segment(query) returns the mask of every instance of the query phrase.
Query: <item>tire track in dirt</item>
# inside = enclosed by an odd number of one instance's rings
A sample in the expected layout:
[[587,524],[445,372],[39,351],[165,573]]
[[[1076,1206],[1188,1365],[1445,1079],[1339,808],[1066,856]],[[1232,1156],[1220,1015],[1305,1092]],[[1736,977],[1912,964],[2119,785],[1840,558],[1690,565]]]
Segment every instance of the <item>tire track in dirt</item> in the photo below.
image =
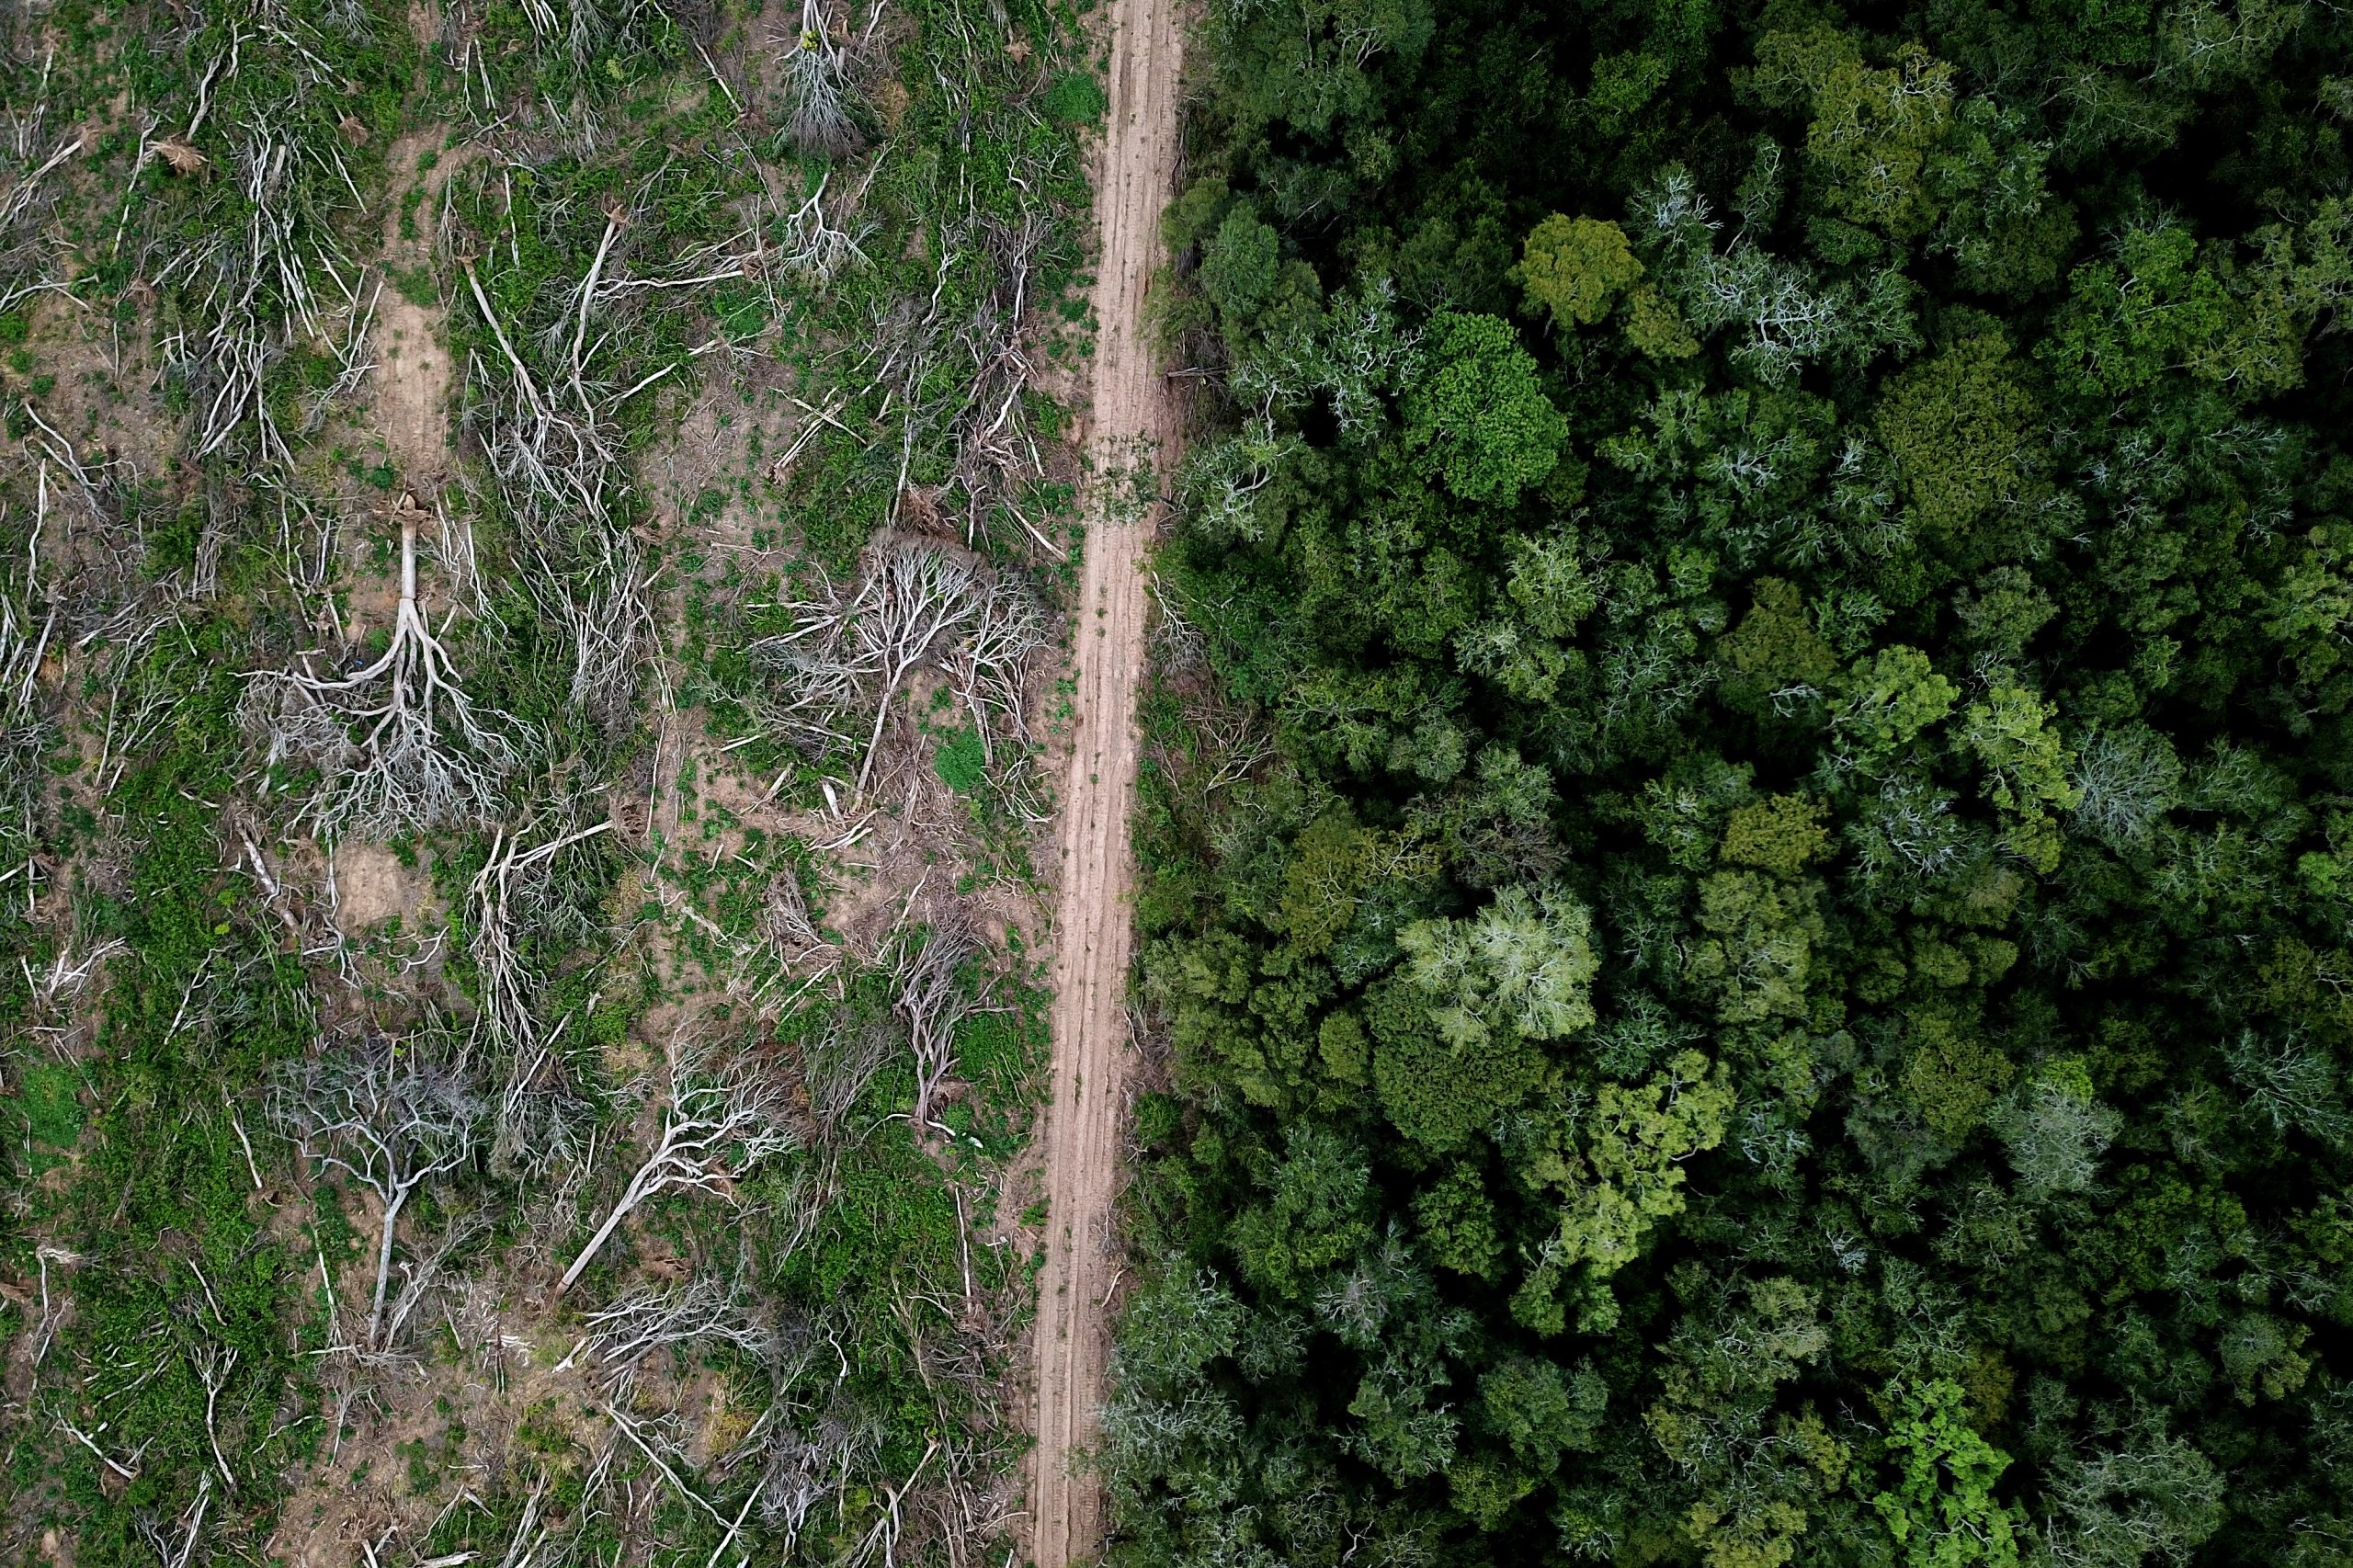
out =
[[1092,1444],[1108,1358],[1107,1300],[1116,1278],[1108,1244],[1116,1190],[1128,1030],[1124,1008],[1132,943],[1131,810],[1137,768],[1136,698],[1144,665],[1147,600],[1143,562],[1160,507],[1121,506],[1122,475],[1149,455],[1162,474],[1176,457],[1170,404],[1145,328],[1146,295],[1160,256],[1160,222],[1176,172],[1183,31],[1176,0],[1114,0],[1109,16],[1109,110],[1097,169],[1098,268],[1091,300],[1097,339],[1092,378],[1088,526],[1074,639],[1076,731],[1062,787],[1051,1102],[1044,1132],[1048,1230],[1035,1334],[1036,1437],[1031,1479],[1031,1558],[1038,1568],[1060,1568],[1090,1559],[1101,1546],[1102,1496],[1095,1478],[1074,1472],[1074,1460]]

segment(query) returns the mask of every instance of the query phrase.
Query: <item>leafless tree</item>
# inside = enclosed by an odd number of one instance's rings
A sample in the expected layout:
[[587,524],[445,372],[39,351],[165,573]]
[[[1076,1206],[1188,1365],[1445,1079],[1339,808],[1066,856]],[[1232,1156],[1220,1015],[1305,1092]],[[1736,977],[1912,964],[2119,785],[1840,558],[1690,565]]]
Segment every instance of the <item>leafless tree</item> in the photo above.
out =
[[[341,251],[333,217],[347,191],[352,209],[364,204],[335,139],[303,135],[303,100],[343,92],[344,81],[300,35],[301,24],[277,6],[254,6],[203,69],[191,125],[178,137],[142,136],[139,164],[158,156],[190,173],[207,161],[192,142],[210,110],[213,91],[244,70],[248,55],[269,58],[267,80],[288,84],[285,96],[271,103],[244,105],[240,123],[223,129],[232,149],[226,171],[243,199],[243,226],[213,226],[200,243],[174,249],[157,273],[157,282],[185,290],[196,304],[195,318],[164,338],[164,359],[196,394],[196,455],[213,456],[250,431],[262,461],[290,467],[290,454],[267,397],[267,378],[295,335],[335,345],[347,390],[366,372],[365,340],[375,295],[363,309],[360,271]],[[318,292],[317,278],[327,278],[344,303],[329,304]]]
[[790,107],[786,129],[795,143],[805,153],[837,157],[856,145],[858,135],[847,108],[844,88],[846,71],[843,52],[829,38],[821,0],[802,0],[800,28],[786,67]]
[[869,261],[856,236],[825,211],[824,198],[833,175],[830,168],[795,207],[782,213],[779,223],[779,249],[775,260],[784,270],[810,287],[827,284],[853,264],[865,265]]
[[43,230],[59,197],[61,182],[52,183],[50,177],[85,150],[84,133],[80,126],[53,127],[51,120],[50,86],[56,60],[53,43],[45,52],[32,105],[27,109],[7,109],[0,153],[8,172],[0,176],[0,311],[10,310],[27,297],[44,290],[70,291],[74,284],[61,278],[57,247],[44,242]]
[[919,942],[902,940],[893,957],[894,1008],[908,1028],[916,1077],[916,1092],[912,1116],[917,1129],[931,1127],[933,1099],[954,1068],[954,1032],[972,1004],[959,971],[975,951],[968,937],[953,926],[936,926]]
[[1002,576],[988,574],[960,555],[928,543],[904,542],[886,548],[852,599],[846,603],[827,585],[816,597],[785,605],[795,619],[790,631],[755,642],[752,655],[777,676],[778,698],[766,710],[775,722],[821,748],[849,742],[842,728],[846,717],[870,704],[872,710],[855,790],[861,797],[872,778],[896,696],[913,671],[928,665],[947,677],[985,734],[992,710],[1020,734],[1021,687],[1031,655],[1048,641],[1044,613],[1025,587]]
[[[969,194],[945,210],[931,238],[937,276],[928,298],[917,296],[877,313],[874,335],[886,348],[876,382],[889,389],[900,418],[900,482],[891,520],[899,524],[917,462],[942,464],[949,476],[940,498],[956,494],[965,543],[972,547],[1003,517],[1011,517],[1045,555],[1063,553],[1024,512],[1023,485],[1045,472],[1043,455],[1027,417],[1035,369],[1028,350],[1032,282],[1047,260],[1058,222],[1038,193],[1063,175],[1029,150],[1045,139],[1015,137],[1017,167],[1008,175],[1018,206],[1012,214],[981,207]],[[938,73],[947,112],[979,112],[965,99],[953,69]]]
[[210,1500],[212,1482],[210,1471],[199,1472],[196,1494],[180,1522],[173,1528],[179,1538],[176,1543],[165,1536],[162,1524],[150,1510],[142,1509],[133,1517],[141,1537],[156,1556],[161,1568],[193,1568],[195,1549]]
[[[401,1288],[389,1303],[381,1331],[381,1346],[388,1349],[403,1345],[403,1331],[421,1306],[438,1290],[446,1296],[451,1288],[450,1261],[492,1229],[495,1218],[489,1210],[477,1209],[452,1219],[428,1245],[394,1266],[403,1278]],[[466,1282],[460,1276],[453,1288],[461,1295]]]
[[[479,977],[477,1028],[493,1080],[501,1084],[491,1114],[489,1169],[503,1179],[536,1179],[560,1169],[576,1174],[585,1153],[583,1130],[594,1121],[592,1112],[573,1087],[559,1046],[568,1017],[548,1032],[539,1023],[539,986],[521,946],[527,932],[545,923],[551,906],[563,907],[550,892],[554,868],[564,851],[610,830],[609,818],[558,833],[526,849],[530,830],[496,830],[490,852],[466,895],[472,958]],[[576,820],[577,801],[563,801],[558,820]]]
[[1205,797],[1244,779],[1275,754],[1271,738],[1248,710],[1236,706],[1224,706],[1206,715],[1201,731],[1205,744],[1203,762],[1215,764],[1201,770],[1201,790]]
[[[842,1501],[854,1477],[863,1475],[880,1450],[884,1432],[880,1421],[843,1398],[837,1383],[834,1400],[820,1412],[800,1408],[780,1395],[712,1468],[720,1477],[733,1477],[749,1470],[764,1528],[779,1545],[780,1561],[796,1561],[795,1548],[811,1517],[828,1501]],[[819,1353],[829,1358],[841,1354],[847,1378],[847,1357],[840,1351],[838,1332],[829,1326],[809,1337],[825,1342]],[[779,1378],[779,1388],[790,1388],[793,1379]]]
[[866,1533],[840,1561],[843,1568],[863,1568],[879,1558],[889,1568],[895,1563],[895,1551],[905,1526],[901,1504],[915,1488],[940,1449],[937,1438],[927,1443],[926,1449],[903,1483],[884,1489],[881,1508]]
[[520,1198],[533,1212],[516,1254],[538,1265],[554,1261],[554,1250],[574,1224],[579,1195],[594,1176],[599,1129],[597,1108],[579,1092],[567,1062],[554,1051],[552,1036],[534,1062],[517,1062],[506,1069],[506,1084],[494,1114],[494,1136],[486,1162],[491,1176],[523,1187]]
[[461,1166],[474,1153],[483,1108],[457,1074],[394,1038],[371,1034],[323,1056],[290,1064],[272,1085],[269,1106],[272,1119],[309,1159],[342,1171],[375,1196],[382,1208],[372,1298],[364,1348],[379,1350],[400,1213],[418,1187]]
[[475,709],[441,641],[419,608],[416,562],[416,513],[405,510],[402,517],[400,596],[390,643],[381,656],[347,675],[327,677],[301,669],[254,673],[239,708],[245,729],[266,744],[267,764],[292,757],[317,767],[324,779],[307,812],[318,828],[330,834],[348,829],[377,837],[490,815],[500,781],[520,759],[500,720]]
[[835,1028],[824,1030],[808,1046],[803,1078],[812,1113],[821,1131],[830,1135],[863,1094],[869,1084],[897,1049],[896,1031],[880,1022],[857,1029]]
[[31,427],[23,445],[33,464],[34,514],[32,534],[46,556],[37,562],[41,606],[57,608],[56,632],[84,650],[107,644],[142,646],[175,619],[188,589],[186,577],[160,578],[152,571],[143,533],[127,518],[124,497],[141,484],[136,466],[100,449],[77,449],[29,399],[17,404]]
[[[30,858],[35,838],[33,815],[42,787],[41,760],[52,740],[53,729],[36,683],[58,621],[55,602],[43,603],[39,578],[39,520],[27,535],[21,583],[0,574],[0,845],[12,863],[11,873],[25,875],[28,896],[34,873]],[[6,522],[5,508],[0,506],[0,522]]]
[[[606,379],[597,367],[613,333],[592,331],[625,300],[654,292],[692,289],[745,276],[765,265],[756,234],[743,234],[728,244],[690,252],[654,276],[631,277],[621,269],[620,239],[633,222],[626,205],[618,201],[606,211],[606,226],[589,267],[561,314],[551,317],[537,334],[510,335],[470,260],[463,265],[470,294],[495,342],[506,376],[477,359],[471,374],[486,391],[477,416],[480,438],[506,497],[525,521],[527,534],[540,548],[582,531],[620,539],[615,503],[627,472],[613,415],[623,404],[678,370],[686,361],[673,360],[625,386]],[[688,360],[724,346],[715,337],[689,353]],[[620,584],[633,580],[632,570],[608,573]]]
[[1043,472],[1043,460],[1027,423],[1026,397],[1034,375],[1024,332],[1030,280],[1055,224],[1046,212],[1030,210],[1016,221],[976,211],[964,220],[956,237],[984,255],[994,284],[989,295],[955,330],[953,340],[971,362],[969,393],[952,412],[948,438],[954,454],[949,485],[964,494],[965,542],[976,545],[994,507],[1004,505],[1048,555],[1063,554],[1020,511],[1016,498],[1022,482]]
[[[83,150],[83,137],[78,131],[62,139],[40,164],[22,176],[4,200],[0,200],[0,232],[11,228],[33,204],[42,183],[49,175]],[[21,294],[12,294],[6,297],[11,304]]]
[[[610,734],[623,733],[635,718],[637,699],[649,673],[661,681],[660,638],[654,620],[652,576],[642,544],[629,532],[599,531],[570,570],[558,570],[544,551],[533,551],[540,571],[524,574],[525,584],[547,620],[569,632],[574,645],[574,667],[567,694],[574,710]],[[666,687],[656,685],[657,695],[666,697]]]
[[194,1346],[189,1358],[206,1393],[205,1423],[208,1438],[217,1466],[225,1483],[233,1490],[237,1481],[221,1448],[217,1427],[219,1398],[228,1385],[243,1352],[236,1346],[208,1339]]
[[537,1559],[548,1538],[548,1528],[541,1517],[541,1505],[548,1490],[548,1477],[543,1469],[533,1481],[507,1549],[500,1562],[499,1568],[525,1568]]
[[549,866],[563,851],[607,833],[613,824],[605,818],[554,835],[527,849],[528,833],[494,829],[490,852],[468,891],[468,913],[474,934],[472,957],[481,978],[482,1020],[499,1045],[522,1052],[540,1043],[532,981],[518,948],[517,926],[529,921],[546,898]]
[[863,704],[862,688],[870,674],[860,666],[847,634],[848,609],[829,585],[821,585],[818,598],[790,601],[780,606],[794,618],[791,631],[755,641],[749,649],[754,659],[777,677],[761,707],[762,719],[814,755],[852,744],[841,723]]
[[798,878],[788,871],[776,876],[771,881],[761,921],[762,931],[780,962],[789,966],[816,955],[828,971],[839,961],[839,949],[815,927]]
[[723,1065],[710,1063],[701,1050],[676,1040],[671,1049],[660,1133],[616,1203],[558,1282],[558,1292],[567,1291],[631,1213],[650,1199],[672,1191],[700,1190],[731,1195],[734,1177],[796,1145],[781,1090],[753,1061],[743,1057]]
[[328,384],[304,394],[301,436],[313,435],[323,426],[334,407],[352,397],[376,364],[369,337],[384,282],[381,275],[371,279],[357,270],[349,279],[331,268],[327,274],[344,301],[335,312],[342,326],[323,340],[337,363],[337,374]]
[[944,551],[907,545],[891,551],[851,608],[851,629],[861,665],[877,671],[879,690],[875,717],[856,788],[862,794],[870,777],[892,699],[910,670],[930,659],[945,637],[979,619],[985,593],[972,567]]
[[772,1333],[756,1319],[736,1278],[710,1269],[678,1287],[640,1285],[608,1306],[585,1315],[588,1333],[574,1358],[595,1361],[609,1372],[627,1371],[655,1352],[675,1347],[729,1344],[755,1357],[766,1357],[772,1348]]
[[1029,741],[1022,691],[1032,656],[1052,640],[1046,613],[1038,599],[1024,588],[1001,583],[985,601],[968,635],[955,645],[947,663],[951,681],[983,740],[985,762],[995,763],[990,712],[999,715],[1004,733],[1021,744]]
[[[610,529],[612,501],[620,475],[621,452],[603,416],[602,398],[592,392],[585,362],[576,358],[544,387],[508,335],[471,264],[464,272],[482,319],[489,325],[510,373],[503,381],[477,362],[474,375],[488,386],[482,436],[492,467],[507,494],[535,524],[544,526],[561,514]],[[608,224],[606,244],[597,254],[600,267],[619,224]],[[594,273],[583,291],[584,301],[594,290]]]

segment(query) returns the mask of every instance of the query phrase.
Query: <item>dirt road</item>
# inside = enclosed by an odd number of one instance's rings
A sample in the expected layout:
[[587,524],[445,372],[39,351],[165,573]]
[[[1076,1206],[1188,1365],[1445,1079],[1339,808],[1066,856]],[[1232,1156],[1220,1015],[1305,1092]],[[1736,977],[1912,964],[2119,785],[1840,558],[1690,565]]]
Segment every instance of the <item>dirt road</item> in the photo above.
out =
[[1092,303],[1097,335],[1092,379],[1090,450],[1095,480],[1074,641],[1078,730],[1061,790],[1060,899],[1054,979],[1052,1096],[1045,1139],[1049,1232],[1036,1327],[1037,1446],[1033,1459],[1031,1556],[1038,1568],[1060,1568],[1092,1558],[1101,1543],[1101,1494],[1090,1477],[1073,1474],[1074,1453],[1090,1445],[1102,1396],[1108,1346],[1104,1309],[1114,1269],[1106,1247],[1116,1181],[1127,1030],[1124,1006],[1131,948],[1130,807],[1136,776],[1135,700],[1144,662],[1146,600],[1142,559],[1158,511],[1120,506],[1118,475],[1152,453],[1164,472],[1175,455],[1168,400],[1144,327],[1145,295],[1159,257],[1160,221],[1176,167],[1182,30],[1175,0],[1113,0],[1109,23],[1109,115],[1096,182],[1101,250]]

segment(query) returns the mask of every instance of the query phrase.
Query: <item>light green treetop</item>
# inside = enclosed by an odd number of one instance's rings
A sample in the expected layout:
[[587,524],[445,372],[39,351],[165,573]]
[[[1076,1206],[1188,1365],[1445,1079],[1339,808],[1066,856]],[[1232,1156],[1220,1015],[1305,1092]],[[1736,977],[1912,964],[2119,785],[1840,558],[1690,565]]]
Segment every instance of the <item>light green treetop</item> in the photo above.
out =
[[1552,213],[1527,236],[1522,262],[1515,271],[1530,308],[1545,310],[1564,328],[1594,324],[1604,318],[1620,295],[1643,277],[1643,268],[1622,229],[1616,222]]

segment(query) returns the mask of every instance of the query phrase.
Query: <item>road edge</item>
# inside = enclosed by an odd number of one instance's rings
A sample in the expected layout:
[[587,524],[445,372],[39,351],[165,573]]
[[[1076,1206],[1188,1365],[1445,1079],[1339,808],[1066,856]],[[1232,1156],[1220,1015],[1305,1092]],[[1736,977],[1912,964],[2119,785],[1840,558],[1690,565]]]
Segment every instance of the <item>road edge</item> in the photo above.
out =
[[1125,1007],[1133,946],[1131,809],[1137,772],[1136,704],[1144,671],[1148,605],[1144,561],[1161,515],[1160,475],[1174,460],[1177,431],[1146,324],[1147,298],[1161,258],[1161,216],[1175,192],[1184,30],[1176,0],[1113,0],[1108,17],[1108,110],[1096,183],[1099,246],[1090,305],[1096,334],[1084,515],[1088,521],[1073,642],[1075,732],[1061,790],[1051,1092],[1044,1139],[1048,1222],[1035,1329],[1036,1445],[1030,1462],[1030,1557],[1037,1568],[1063,1568],[1090,1560],[1101,1547],[1101,1484],[1079,1468],[1092,1446],[1108,1359],[1108,1307],[1116,1274],[1110,1249],[1130,1041]]

